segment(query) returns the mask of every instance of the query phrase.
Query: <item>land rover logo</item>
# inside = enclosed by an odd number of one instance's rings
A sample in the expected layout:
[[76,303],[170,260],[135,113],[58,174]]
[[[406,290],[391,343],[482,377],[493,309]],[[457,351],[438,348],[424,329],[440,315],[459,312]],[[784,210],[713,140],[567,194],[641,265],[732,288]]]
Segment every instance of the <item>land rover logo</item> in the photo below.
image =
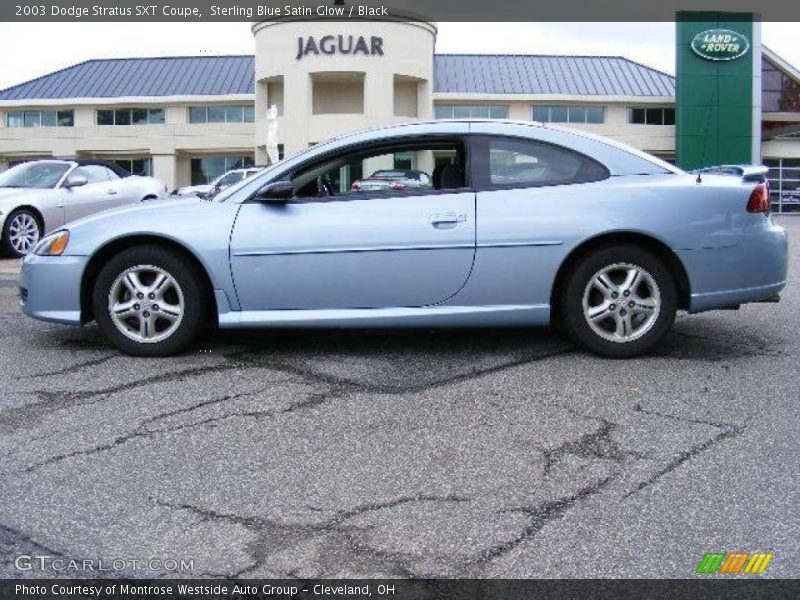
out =
[[314,36],[302,37],[298,38],[297,55],[295,59],[299,60],[310,54],[317,55],[327,55],[340,54],[347,55],[384,56],[383,38],[374,36],[367,38],[363,36],[343,35],[325,35],[317,40]]
[[749,49],[749,42],[746,37],[734,31],[723,29],[710,29],[697,34],[691,42],[691,48],[697,55],[707,60],[716,61],[727,61],[736,59],[746,54]]

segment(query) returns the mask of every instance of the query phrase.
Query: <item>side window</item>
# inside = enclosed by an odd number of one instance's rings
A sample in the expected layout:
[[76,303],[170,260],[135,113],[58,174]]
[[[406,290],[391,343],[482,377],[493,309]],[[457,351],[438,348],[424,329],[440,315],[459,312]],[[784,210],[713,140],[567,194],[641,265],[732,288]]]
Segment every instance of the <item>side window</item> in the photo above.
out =
[[479,144],[484,173],[482,178],[486,187],[495,188],[533,187],[538,186],[573,184],[600,180],[608,177],[608,173],[604,167],[590,158],[566,148],[538,141],[510,138],[493,137],[484,139],[483,144]]
[[108,182],[107,168],[99,165],[84,165],[76,168],[73,174],[76,175],[80,175],[84,176],[89,184],[105,182]]
[[107,179],[110,181],[114,181],[121,178],[120,177],[120,176],[108,167],[103,167],[105,170]]
[[395,147],[383,145],[379,148],[353,150],[303,168],[292,176],[296,198],[356,199],[371,196],[383,197],[426,194],[441,190],[457,190],[467,186],[464,148],[461,141],[427,141],[406,142]]

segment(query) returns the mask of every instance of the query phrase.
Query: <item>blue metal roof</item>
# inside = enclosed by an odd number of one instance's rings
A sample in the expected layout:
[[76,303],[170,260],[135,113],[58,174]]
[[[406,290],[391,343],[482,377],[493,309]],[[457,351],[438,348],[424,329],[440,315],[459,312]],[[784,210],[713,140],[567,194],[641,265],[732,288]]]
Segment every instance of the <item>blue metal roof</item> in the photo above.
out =
[[48,99],[138,97],[159,97],[163,96],[249,94],[254,94],[254,56],[201,56],[197,57],[180,57],[109,59],[90,60],[9,88],[0,92],[0,100]]
[[[506,94],[561,94],[651,97],[655,96],[674,97],[675,81],[672,76],[621,57],[517,55],[445,55],[434,56],[434,92],[449,93]],[[175,57],[90,60],[9,88],[0,92],[0,100],[30,100],[88,98],[187,96],[206,96],[240,94],[254,94],[254,56],[196,56],[192,57]]]
[[514,94],[554,94],[653,97],[675,97],[675,80],[672,76],[622,57],[523,55],[459,55],[445,54],[435,56],[435,72],[434,91],[442,93]]

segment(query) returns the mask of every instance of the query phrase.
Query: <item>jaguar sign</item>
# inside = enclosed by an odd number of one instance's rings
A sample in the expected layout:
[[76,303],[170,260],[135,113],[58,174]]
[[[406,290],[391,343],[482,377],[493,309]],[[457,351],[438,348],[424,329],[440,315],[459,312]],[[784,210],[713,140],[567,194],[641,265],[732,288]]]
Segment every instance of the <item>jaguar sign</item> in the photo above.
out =
[[748,51],[750,46],[749,42],[745,36],[737,32],[725,29],[710,29],[699,33],[692,39],[691,48],[697,55],[704,59],[714,61],[728,61],[743,57]]
[[349,55],[384,56],[383,43],[383,38],[374,36],[369,37],[348,35],[325,35],[318,39],[312,36],[298,38],[297,55],[295,59],[299,60],[308,55],[332,55],[336,54]]

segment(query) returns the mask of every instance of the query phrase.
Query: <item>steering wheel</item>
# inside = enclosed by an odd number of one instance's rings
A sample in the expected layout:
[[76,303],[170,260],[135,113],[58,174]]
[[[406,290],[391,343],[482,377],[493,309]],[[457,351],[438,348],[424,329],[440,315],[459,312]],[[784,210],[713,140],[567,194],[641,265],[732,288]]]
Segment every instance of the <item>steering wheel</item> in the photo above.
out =
[[333,188],[331,183],[328,178],[323,176],[319,176],[316,180],[317,189],[319,197],[326,197],[333,196]]

